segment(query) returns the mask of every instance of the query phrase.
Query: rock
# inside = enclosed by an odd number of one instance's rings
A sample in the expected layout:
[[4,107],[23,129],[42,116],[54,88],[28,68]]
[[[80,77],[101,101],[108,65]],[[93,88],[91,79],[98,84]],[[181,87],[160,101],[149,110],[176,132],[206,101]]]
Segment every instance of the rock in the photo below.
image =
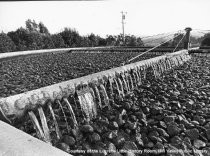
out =
[[119,127],[117,122],[114,121],[112,122],[111,123],[109,126],[110,129],[113,130],[118,130]]
[[160,121],[159,124],[161,127],[166,129],[167,127],[168,126],[164,123],[166,122]]
[[139,111],[139,108],[135,105],[134,104],[131,108],[132,113],[133,112],[135,112]]
[[97,133],[93,133],[90,137],[90,141],[93,143],[99,142],[101,139],[100,135]]
[[118,135],[113,141],[115,145],[119,148],[120,147],[124,144],[125,140],[124,136],[120,135]]
[[127,110],[128,112],[131,108],[131,104],[129,102],[125,102],[123,105],[123,108]]
[[148,125],[157,125],[158,123],[158,121],[156,121],[153,119],[148,119],[147,121]]
[[138,150],[137,145],[133,142],[130,141],[126,141],[123,146],[122,149],[125,150]]
[[192,110],[194,102],[194,101],[190,99],[191,100],[188,100],[185,104],[186,109],[191,110]]
[[119,126],[123,126],[125,123],[125,119],[124,121],[121,114],[119,114],[116,121],[118,125]]
[[195,139],[193,143],[194,147],[196,147],[198,149],[199,149],[206,146],[206,143],[198,139],[196,139],[196,141]]
[[144,144],[146,144],[150,141],[149,140],[147,136],[146,133],[142,133],[142,140]]
[[103,135],[103,139],[104,138],[111,140],[112,140],[118,136],[117,133],[117,131],[110,131],[106,133]]
[[144,145],[142,138],[141,140],[141,135],[137,135],[135,138],[136,142],[138,146],[143,147]]
[[110,125],[109,124],[109,121],[107,117],[102,117],[104,118],[100,120],[100,123],[106,126]]
[[95,132],[99,133],[99,134],[103,133],[105,129],[103,128],[104,126],[94,124],[93,127]]
[[84,125],[81,127],[81,131],[85,133],[92,133],[94,130],[92,126],[90,125]]
[[148,126],[148,123],[146,119],[142,119],[138,122],[140,123],[144,126]]
[[200,121],[197,122],[201,123],[199,124],[203,126],[206,121],[204,118],[201,118]]
[[181,121],[180,124],[182,124],[188,129],[194,128],[194,125],[190,123],[185,119]]
[[169,136],[165,130],[161,128],[158,128],[156,129],[160,136],[162,136],[168,138]]
[[155,116],[155,119],[159,121],[163,120],[165,116],[162,114]]
[[136,122],[137,119],[135,115],[130,115],[130,121],[132,122]]
[[160,140],[161,139],[163,143],[167,143],[168,142],[166,138],[162,136],[160,136]]
[[143,113],[147,114],[150,113],[150,108],[148,107],[143,107],[142,109]]
[[125,131],[129,136],[131,134],[131,130],[127,128]]
[[209,122],[204,125],[204,126],[206,129],[210,129],[210,122]]
[[206,152],[203,153],[203,156],[209,156],[210,154],[210,147],[206,147],[202,149]]
[[204,119],[200,116],[197,115],[193,117],[194,120],[198,122],[202,121],[200,120],[202,119]]
[[176,144],[180,144],[182,141],[180,137],[176,136],[175,135],[172,139],[171,137],[171,143]]
[[179,127],[181,130],[181,131],[185,131],[186,129],[184,125],[182,124],[180,124]]
[[59,145],[58,143],[56,147],[68,153],[70,152],[70,148],[68,144],[64,143],[59,143]]
[[149,141],[146,145],[147,148],[153,148],[154,147],[154,143],[150,141],[150,143]]
[[151,131],[148,135],[149,138],[153,136],[158,137],[159,135],[159,133],[155,130],[153,131]]
[[82,143],[82,147],[84,150],[88,150],[92,149],[89,143],[85,142]]
[[181,130],[182,129],[178,128],[177,124],[176,124],[173,122],[171,122],[167,128],[167,133],[168,131],[169,136],[174,136],[179,134]]
[[131,121],[127,121],[125,125],[125,127],[129,129],[129,130],[133,130],[137,128],[137,124],[134,122],[133,124]]
[[138,118],[139,120],[144,119],[146,119],[146,115],[142,112],[136,112],[135,114]]
[[209,139],[210,141],[210,129],[207,129],[206,133],[208,141]]
[[155,145],[157,142],[162,142],[162,141],[159,137],[153,136],[151,136],[150,139]]
[[192,146],[192,145],[189,137],[185,137],[183,141],[183,144],[184,142],[187,147],[189,150]]
[[202,141],[207,142],[208,142],[208,140],[205,134],[205,132],[201,132],[199,135],[199,137]]
[[112,115],[108,116],[108,119],[111,121],[115,120],[116,115],[115,117],[115,115]]
[[166,116],[164,117],[164,121],[167,125],[168,124],[172,122],[174,122],[175,118],[175,116]]
[[110,151],[112,154],[112,152],[116,152],[116,148],[114,144],[113,143],[109,143],[107,147],[108,151]]
[[75,141],[76,142],[74,138],[71,136],[65,135],[63,138],[64,143],[65,143],[70,146],[71,146],[75,145]]
[[194,126],[198,126],[199,124],[199,122],[197,121],[191,121],[190,123],[194,125]]
[[170,104],[172,106],[174,106],[179,109],[181,108],[181,103],[180,105],[179,101],[171,101]]
[[153,115],[157,115],[162,113],[162,108],[160,107],[154,107],[150,109],[151,114]]
[[185,134],[191,139],[189,140],[193,140],[198,139],[199,135],[199,130],[196,128],[192,128],[194,129],[186,130]]
[[165,149],[163,144],[159,142],[158,142],[154,145],[153,149],[157,150],[159,154],[164,153],[165,153]]

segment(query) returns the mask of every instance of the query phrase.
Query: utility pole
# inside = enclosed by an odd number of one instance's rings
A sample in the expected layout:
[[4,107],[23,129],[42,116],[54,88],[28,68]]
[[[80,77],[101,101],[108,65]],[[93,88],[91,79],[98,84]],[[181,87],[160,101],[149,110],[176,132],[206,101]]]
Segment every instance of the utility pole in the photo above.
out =
[[189,49],[190,41],[190,31],[193,30],[189,27],[187,27],[186,29],[185,27],[186,34],[184,42],[184,49],[188,49],[187,50]]
[[127,14],[127,12],[122,12],[124,11],[121,12],[122,16],[122,33],[123,37],[122,35],[123,41],[123,45],[125,45],[125,36],[124,27],[125,21],[124,23],[125,18],[125,14]]

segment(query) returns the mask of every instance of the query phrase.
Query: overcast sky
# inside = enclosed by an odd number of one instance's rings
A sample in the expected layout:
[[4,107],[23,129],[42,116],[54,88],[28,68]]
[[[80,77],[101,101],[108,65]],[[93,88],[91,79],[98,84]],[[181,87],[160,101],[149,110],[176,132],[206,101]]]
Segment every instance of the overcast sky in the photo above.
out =
[[150,35],[179,30],[189,26],[195,29],[210,29],[210,22],[209,18],[210,14],[210,0],[108,0],[106,1],[45,1],[23,2],[0,2],[0,31],[8,32],[16,29],[22,26],[25,27],[25,21],[28,19],[33,19],[37,22],[42,21],[47,27],[51,33],[56,33],[61,31],[65,27],[75,28],[81,35],[86,35],[92,33],[92,32],[99,35],[104,36],[108,34],[116,35],[122,32],[121,19],[121,11],[126,11],[127,13],[125,19],[125,34],[132,34],[140,36],[143,35]]

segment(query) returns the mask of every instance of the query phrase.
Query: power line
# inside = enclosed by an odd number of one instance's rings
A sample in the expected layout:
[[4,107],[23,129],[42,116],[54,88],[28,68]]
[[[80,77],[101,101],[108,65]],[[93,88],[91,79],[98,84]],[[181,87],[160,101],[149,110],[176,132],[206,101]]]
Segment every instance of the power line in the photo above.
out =
[[177,30],[179,31],[174,31],[170,32],[157,34],[149,36],[141,37],[141,39],[143,39],[157,36],[166,34],[170,34],[173,33],[174,35],[175,32],[179,32],[180,31],[180,33],[184,30]]
[[[178,34],[180,34],[184,31],[182,30],[177,30],[179,31],[174,31],[174,33],[173,34],[169,34],[169,35],[158,38],[145,42],[143,43],[145,44],[153,42],[157,40],[163,39],[164,38],[168,38],[168,37],[177,33]],[[165,34],[167,34],[166,32]],[[163,34],[164,34],[164,33],[163,32]]]
[[174,52],[177,48],[186,35],[186,32],[178,43],[177,45],[173,51]]
[[[128,63],[141,56],[144,55],[144,54],[149,52],[162,45],[165,43],[166,43],[172,40],[180,34],[177,34],[177,35],[173,37],[173,38],[166,41],[148,50],[132,58],[126,62],[127,64]],[[123,63],[124,65],[125,63],[125,62]]]
[[168,37],[172,35],[173,35],[175,34],[171,34],[160,38],[154,39],[143,43],[145,44],[150,43],[154,41],[162,39]]

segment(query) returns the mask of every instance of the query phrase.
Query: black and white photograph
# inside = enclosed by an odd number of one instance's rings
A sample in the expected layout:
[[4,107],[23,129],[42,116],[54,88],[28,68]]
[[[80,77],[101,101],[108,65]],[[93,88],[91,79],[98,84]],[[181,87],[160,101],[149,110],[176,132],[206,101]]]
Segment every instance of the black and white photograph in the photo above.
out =
[[76,0],[52,1],[0,1],[0,156],[210,156],[210,19],[210,0]]

